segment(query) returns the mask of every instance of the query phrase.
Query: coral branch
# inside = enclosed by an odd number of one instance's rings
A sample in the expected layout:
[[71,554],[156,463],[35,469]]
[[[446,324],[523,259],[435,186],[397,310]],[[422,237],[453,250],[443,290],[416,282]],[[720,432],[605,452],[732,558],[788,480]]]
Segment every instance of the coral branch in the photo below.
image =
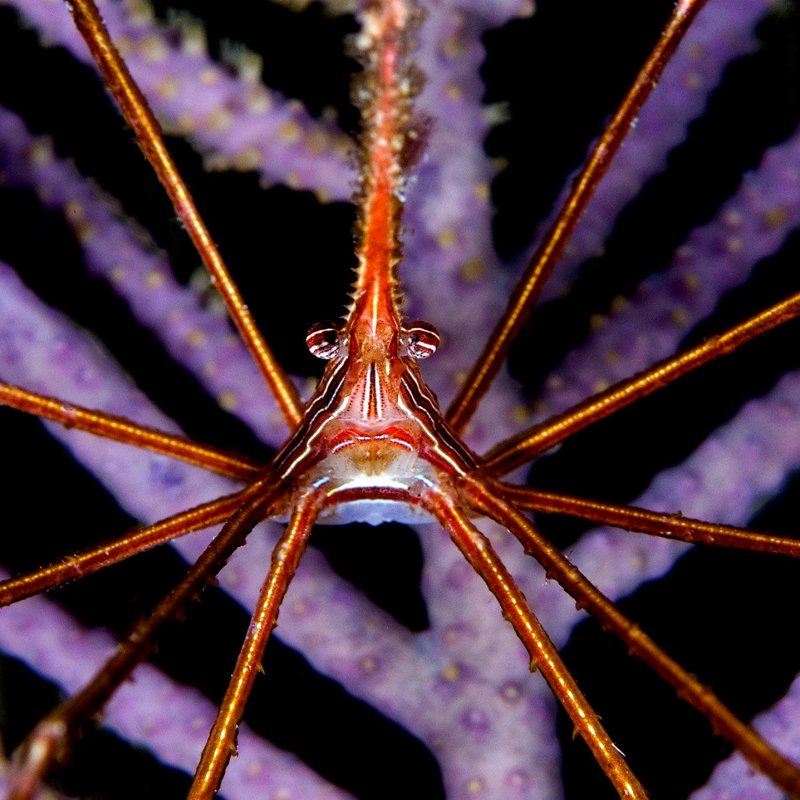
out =
[[[193,770],[214,716],[213,705],[195,691],[179,686],[147,664],[137,670],[135,680],[124,685],[110,703],[105,716],[106,723],[125,737],[155,749],[164,761],[187,771]],[[84,685],[115,648],[115,643],[104,633],[86,631],[52,603],[41,598],[33,598],[7,609],[0,617],[0,643],[4,649],[38,665],[42,671],[53,676],[65,691],[72,693]],[[239,756],[227,774],[224,790],[227,797],[244,799],[259,795],[281,794],[296,799],[327,796],[344,799],[349,795],[336,789],[313,773],[294,757],[269,746],[247,729],[242,729],[239,739]]]
[[713,0],[699,15],[664,71],[650,101],[645,105],[616,160],[614,169],[604,178],[586,209],[554,273],[543,291],[543,299],[551,299],[568,290],[581,264],[601,253],[614,220],[650,179],[666,166],[668,152],[685,138],[690,122],[704,111],[710,92],[717,86],[724,68],[734,59],[756,49],[757,41],[753,31],[755,23],[778,5],[772,0],[750,0],[735,3]]
[[[239,79],[210,60],[206,52],[204,31],[197,25],[188,23],[176,32],[182,41],[176,45],[175,36],[156,23],[145,3],[105,3],[102,8],[107,25],[144,94],[152,99],[156,112],[165,128],[191,136],[208,156],[209,168],[259,169],[266,185],[281,181],[296,188],[311,188],[326,198],[348,199],[351,192],[350,142],[331,126],[315,122],[296,102],[288,101],[247,76]],[[46,41],[67,47],[80,61],[91,62],[87,49],[61,0],[42,1],[14,0],[13,4],[41,33]]]
[[722,294],[746,280],[757,262],[777,251],[791,231],[800,225],[800,176],[797,165],[800,154],[800,134],[799,130],[783,143],[767,150],[758,169],[744,176],[738,192],[725,203],[712,221],[695,231],[679,249],[671,266],[664,272],[653,275],[641,284],[633,298],[622,303],[599,324],[591,341],[569,355],[563,364],[550,375],[536,406],[537,417],[558,413],[572,397],[576,402],[613,382],[645,367],[675,351],[690,328],[711,313]]

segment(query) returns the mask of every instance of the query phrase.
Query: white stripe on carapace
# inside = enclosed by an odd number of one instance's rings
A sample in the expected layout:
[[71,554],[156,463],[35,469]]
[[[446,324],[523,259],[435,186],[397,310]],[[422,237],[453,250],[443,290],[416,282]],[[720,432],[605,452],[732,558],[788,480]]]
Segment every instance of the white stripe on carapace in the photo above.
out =
[[361,421],[372,424],[382,422],[384,418],[386,390],[377,363],[373,362],[366,367],[361,407]]
[[[287,445],[279,461],[282,475],[288,478],[309,459],[323,460],[353,448],[378,444],[394,447],[410,456],[416,449],[420,459],[435,466],[437,462],[451,473],[463,475],[473,467],[471,457],[452,436],[441,416],[436,399],[422,380],[413,364],[399,371],[392,369],[390,360],[369,362],[365,367],[354,366],[347,355],[337,362],[332,362],[308,408],[306,422]],[[400,470],[409,470],[409,474],[392,476],[401,480],[414,478],[417,471],[406,458],[401,460]],[[379,426],[393,423],[403,428],[409,425],[407,438]],[[415,425],[424,444],[422,448],[412,446]],[[348,386],[348,378],[352,369],[360,370],[354,385]],[[389,381],[397,381],[396,400],[388,400],[395,394]],[[326,449],[325,436],[331,436]]]
[[430,448],[443,462],[447,464],[459,475],[464,475],[472,466],[471,459],[451,434],[444,423],[438,408],[438,404],[428,388],[412,370],[406,370],[401,379],[401,387],[405,391],[398,394],[398,407],[417,423],[428,440]]
[[[338,363],[332,362],[326,371],[315,395],[310,402],[302,424],[284,447],[282,452],[276,459],[275,463],[281,477],[285,478],[293,474],[312,453],[314,444],[322,435],[328,422],[336,417],[349,405],[350,399],[344,395],[340,398],[339,407],[330,412],[330,409],[339,394],[347,376],[348,358],[342,358]],[[323,419],[327,415],[329,419]]]

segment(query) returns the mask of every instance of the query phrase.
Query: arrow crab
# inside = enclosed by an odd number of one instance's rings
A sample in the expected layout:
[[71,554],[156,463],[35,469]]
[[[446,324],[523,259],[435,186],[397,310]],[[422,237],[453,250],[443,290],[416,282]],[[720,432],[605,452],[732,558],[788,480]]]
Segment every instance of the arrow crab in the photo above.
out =
[[[601,228],[600,233],[580,231],[545,290],[547,302],[524,330],[511,356],[511,373],[526,387],[522,396],[507,375],[500,378],[465,431],[466,447],[481,456],[506,438],[668,355],[693,347],[793,291],[789,285],[775,289],[777,268],[761,267],[750,276],[753,263],[770,257],[793,225],[791,191],[797,184],[790,149],[770,152],[758,166],[766,147],[783,137],[772,133],[748,146],[742,124],[729,139],[752,150],[732,173],[727,191],[718,188],[723,178],[698,177],[698,166],[682,167],[694,177],[660,206],[647,206],[667,194],[660,183],[664,153],[681,142],[690,119],[703,111],[710,86],[729,58],[757,49],[752,31],[760,14],[769,11],[769,3],[728,3],[725,9],[709,1],[710,24],[699,19],[694,30],[698,38],[684,42],[687,52],[672,61],[672,70],[684,69],[672,85],[667,73],[652,100],[653,116],[645,108],[607,183],[582,224]],[[493,600],[442,533],[425,524],[418,541],[396,526],[332,528],[320,531],[318,546],[330,562],[347,561],[336,574],[317,549],[307,553],[281,615],[281,633],[320,671],[407,728],[429,747],[441,764],[441,777],[422,785],[423,770],[381,764],[369,786],[367,744],[344,748],[357,751],[355,777],[340,778],[335,729],[323,738],[328,760],[297,747],[321,774],[362,796],[408,795],[435,796],[441,782],[448,797],[556,797],[559,783],[557,743],[553,733],[554,710],[539,676],[527,677],[527,658],[507,626],[502,625]],[[207,168],[246,171],[244,176],[212,175],[198,202],[234,217],[239,238],[241,227],[253,231],[262,245],[224,242],[212,218],[210,225],[229,261],[242,262],[235,277],[270,341],[294,373],[313,372],[300,349],[309,325],[337,313],[330,300],[338,291],[343,298],[350,284],[352,212],[342,203],[316,209],[317,201],[297,189],[311,189],[327,201],[349,196],[353,189],[352,162],[342,136],[325,120],[315,122],[296,106],[265,94],[253,76],[253,59],[240,51],[229,57],[238,67],[238,95],[221,94],[233,70],[207,67],[198,28],[183,16],[168,29],[153,21],[145,8],[130,5],[130,30],[121,38],[132,62],[140,56],[143,82],[152,81],[155,96],[175,102],[171,111],[157,110],[169,129],[186,133],[201,150]],[[13,191],[13,208],[35,192],[51,212],[56,205],[84,249],[93,274],[128,298],[130,312],[96,280],[79,278],[61,260],[29,249],[26,261],[59,265],[43,275],[27,269],[25,279],[47,302],[62,305],[81,325],[94,329],[159,406],[174,415],[194,439],[245,453],[248,459],[264,465],[271,452],[254,442],[250,431],[211,406],[201,386],[275,449],[282,447],[287,435],[280,413],[263,398],[255,375],[218,311],[214,292],[190,279],[194,261],[181,241],[173,245],[184,253],[177,280],[172,279],[137,232],[128,243],[114,226],[117,214],[83,192],[95,189],[62,174],[57,138],[55,152],[41,139],[20,140],[16,121],[5,116],[2,129],[9,134],[8,154],[26,159],[28,173],[3,165],[4,182]],[[704,382],[692,375],[630,411],[588,430],[535,464],[529,481],[540,493],[536,498],[515,496],[516,502],[535,500],[544,511],[558,501],[540,490],[563,491],[616,502],[635,502],[657,511],[742,525],[777,491],[796,464],[792,378],[787,358],[773,359],[765,354],[794,352],[789,333],[773,333],[744,363],[740,352],[709,368]],[[489,250],[489,182],[493,171],[480,152],[488,120],[478,104],[483,92],[476,73],[481,59],[479,36],[507,16],[528,11],[523,3],[455,9],[444,4],[428,8],[428,20],[420,32],[419,62],[428,82],[416,108],[420,120],[413,129],[418,141],[412,180],[395,193],[409,196],[404,238],[406,260],[400,280],[408,295],[405,319],[427,318],[441,329],[446,345],[424,364],[425,378],[447,408],[459,387],[501,310],[514,283],[515,266],[500,266]],[[3,378],[66,401],[134,418],[141,423],[165,429],[170,425],[105,360],[101,362],[90,339],[62,328],[60,316],[37,307],[33,298],[6,273]],[[117,492],[120,504],[138,520],[148,523],[232,491],[215,477],[211,479],[165,457],[77,437],[72,447],[104,484]],[[167,761],[190,771],[198,755],[202,731],[210,726],[207,707],[191,691],[168,685],[149,667],[137,673],[135,684],[125,685],[108,708],[107,720],[127,738],[147,741]],[[88,542],[113,538],[112,526],[132,523],[96,521],[84,523],[87,508],[102,505],[100,500],[60,499],[51,519],[42,500],[52,490],[61,499],[66,493],[58,478],[45,477],[45,465],[64,457],[54,451],[43,457],[32,448],[12,447],[22,485],[8,491],[12,499],[32,489],[13,528],[32,533],[19,538],[36,540],[36,553],[8,555],[16,572],[91,546]],[[758,683],[773,691],[738,712],[745,717],[775,701],[790,683],[791,675],[751,677],[751,673],[774,662],[769,646],[747,622],[747,609],[757,591],[732,582],[721,589],[717,573],[723,556],[717,548],[701,548],[711,553],[695,570],[707,594],[691,603],[686,596],[688,579],[679,571],[693,566],[689,555],[676,569],[681,576],[661,603],[682,630],[712,601],[721,604],[721,618],[738,622],[731,636],[735,648],[722,656],[721,681],[741,659],[741,643],[746,644],[748,683]],[[665,573],[683,551],[683,546],[635,534],[589,533],[552,521],[549,514],[538,514],[537,521],[604,591],[621,597],[643,581]],[[70,629],[65,645],[53,631],[65,629],[59,610],[44,601],[26,601],[8,609],[4,647],[46,671],[69,692],[78,689],[94,658],[99,664],[110,647],[108,640]],[[240,754],[222,791],[227,796],[267,795],[313,797],[336,791],[315,774],[267,748],[258,736],[269,722],[254,716],[240,738]],[[485,529],[558,645],[564,644],[576,619],[574,603],[498,529]],[[623,672],[631,660],[624,656],[610,670],[597,655],[583,655],[579,660],[616,688],[611,698],[596,704],[617,745],[636,763],[641,734],[618,735],[610,720],[621,693],[631,694],[642,717],[629,730],[670,729],[658,712],[647,706],[660,689],[633,690]],[[219,699],[235,646],[220,643],[231,634],[206,630],[198,637],[202,644],[187,664],[165,667]],[[251,604],[265,573],[275,533],[253,533],[246,548],[220,576],[220,586],[244,604]],[[171,581],[141,566],[142,557],[132,560],[130,592],[120,592],[121,571],[105,582],[112,595],[137,594],[144,608],[152,607]],[[740,582],[751,583],[750,571],[767,572],[772,592],[792,583],[791,567],[776,566],[778,556],[738,552],[731,560],[733,575],[743,562]],[[65,590],[63,601],[91,624],[109,626],[123,636],[142,609],[124,611],[112,622],[99,617],[96,578],[82,599]],[[700,783],[714,756],[708,756],[696,773],[662,766],[683,757],[664,759],[664,750],[684,743],[656,745],[663,770],[642,779],[658,793],[681,771],[679,788],[667,790],[679,796]],[[307,740],[319,723],[305,713],[313,687],[288,688],[288,676],[280,677],[275,695],[291,695],[281,727],[300,719],[298,738]],[[259,183],[250,171],[259,169],[263,183],[284,182],[296,191],[270,190],[274,206],[244,203],[231,215],[232,196]],[[171,242],[182,236],[170,210],[155,199],[159,190],[155,184],[133,213],[148,218],[153,214],[169,221],[156,234]],[[590,770],[571,766],[570,758],[583,758],[581,746],[569,744],[572,723],[566,721],[564,783],[579,796],[599,796],[603,789],[570,788],[575,774]],[[267,120],[282,153],[260,152],[247,125],[254,118]],[[87,115],[77,107],[75,83],[68,82],[69,91],[60,89],[67,116],[82,119],[77,138],[86,138]],[[299,49],[301,62],[320,49],[304,27],[303,33],[281,34],[291,42],[304,42],[280,55],[283,60]],[[50,39],[73,36],[66,27],[46,28],[62,12],[58,5],[38,4],[47,14],[38,23]],[[644,209],[626,211],[601,256],[601,246],[617,213],[650,177],[638,202]],[[397,571],[406,575],[402,589],[412,600],[404,605],[386,594],[386,584]],[[198,660],[211,660],[211,650],[222,652],[216,676],[190,677]],[[167,343],[168,357],[153,342],[153,333],[138,331],[134,348],[130,331],[137,317]],[[415,579],[414,568],[396,563],[405,551],[413,562],[417,546],[425,553],[421,579]],[[60,539],[47,557],[37,530],[54,527]],[[589,77],[572,60],[577,44],[564,65],[552,70],[567,79],[573,69],[584,83]],[[718,650],[716,630],[723,625],[716,617],[714,623],[699,622],[699,639],[712,639]],[[24,344],[33,348],[24,357],[31,370],[27,381],[13,372]],[[564,123],[561,112],[549,111],[535,123],[540,130]],[[197,80],[195,105],[187,105],[180,78]],[[188,535],[182,549],[187,558],[203,549],[196,536]],[[108,189],[120,194],[114,175],[123,159],[106,155],[112,165]],[[173,625],[155,660],[167,662],[174,632]],[[669,9],[664,10],[644,38],[652,45]],[[687,112],[670,142],[665,121],[679,118],[678,110]],[[511,191],[516,208],[524,208],[531,189]],[[612,94],[617,100],[637,69],[632,65]],[[682,654],[680,659],[710,684],[718,683]],[[706,170],[719,149],[715,144],[698,159]],[[761,620],[788,601],[774,594]],[[5,441],[15,442],[21,420],[14,415]],[[580,275],[570,274],[570,262],[592,260]],[[350,541],[354,553],[344,559],[335,539]],[[584,20],[589,41],[604,41],[591,22]],[[103,153],[75,154],[82,171],[91,171],[84,160]],[[674,266],[655,246],[678,251]],[[469,451],[460,452],[462,472],[470,472]],[[409,784],[394,784],[397,772],[409,771]],[[669,219],[669,235],[659,234],[658,219]],[[266,240],[271,262],[260,268],[261,255]],[[336,270],[333,250],[339,246],[344,267]],[[280,697],[264,703],[268,721]],[[576,318],[591,321],[591,335],[585,327],[574,329]],[[579,160],[574,153],[562,156],[570,170]],[[79,427],[74,406],[69,408],[68,424]],[[550,153],[546,147],[526,142],[526,150]],[[680,151],[673,157],[669,174],[679,171]],[[647,148],[661,137],[661,153],[651,153]],[[647,479],[661,469],[667,470],[647,489]],[[560,358],[574,348],[576,353],[559,369]],[[170,562],[163,569],[179,576],[181,568]],[[103,10],[110,22],[117,6],[108,4]],[[726,699],[734,705],[741,678]],[[782,730],[788,726],[786,711],[775,724]],[[291,219],[300,223],[299,233],[288,233]],[[32,616],[56,627],[38,629]],[[538,186],[546,180],[528,178],[525,187]],[[766,23],[764,36],[781,37],[768,27],[777,23]],[[226,606],[226,600],[215,594],[211,605]],[[672,528],[686,528],[679,517],[672,517]],[[600,128],[586,122],[588,139]],[[327,339],[311,339],[312,350],[326,343]],[[548,7],[542,2],[539,14],[547,23]],[[395,431],[395,447],[409,441]],[[350,445],[346,435],[328,446]],[[736,761],[728,768],[735,777],[742,768]],[[546,57],[553,60],[566,46],[562,44]],[[25,236],[30,240],[55,238],[47,227],[48,236]],[[73,291],[67,300],[60,299],[66,284]],[[751,173],[737,190],[738,179],[745,170]],[[747,404],[744,399],[765,395],[765,400]],[[550,203],[558,191],[554,185],[546,194]],[[745,289],[731,293],[733,287],[748,279]],[[608,115],[613,100],[595,114]],[[570,91],[560,86],[555,92],[571,98]],[[77,539],[66,543],[64,527]],[[366,560],[361,577],[352,574]],[[737,42],[733,22],[742,26]],[[593,679],[580,674],[581,687]],[[639,61],[650,45],[640,45]],[[148,689],[156,699],[145,705]],[[192,154],[179,153],[191,166]],[[643,611],[641,626],[651,629]],[[328,223],[337,232],[323,235]],[[105,335],[122,324],[122,333]],[[186,718],[180,718],[177,709],[186,707]],[[785,541],[779,546],[791,551],[793,544]],[[717,431],[701,445],[709,429]],[[706,222],[693,237],[687,233]],[[240,247],[247,255],[231,257]],[[64,519],[82,521],[65,527]],[[297,296],[300,310],[288,301]],[[763,570],[752,566],[765,558]],[[506,225],[502,210],[497,226]],[[287,232],[288,245],[277,241]],[[627,228],[626,245],[618,244]],[[743,594],[741,610],[733,606]],[[716,749],[720,742],[706,734]],[[106,150],[90,144],[88,151]],[[187,791],[185,785],[170,796]],[[473,493],[470,503],[481,502]],[[124,185],[129,179],[115,176]]]

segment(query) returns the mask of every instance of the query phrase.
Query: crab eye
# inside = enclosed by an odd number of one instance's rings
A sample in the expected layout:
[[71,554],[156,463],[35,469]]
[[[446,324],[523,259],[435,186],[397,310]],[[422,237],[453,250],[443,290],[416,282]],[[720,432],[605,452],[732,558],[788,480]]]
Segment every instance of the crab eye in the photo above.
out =
[[337,327],[333,323],[327,322],[320,322],[311,326],[306,337],[306,343],[311,354],[318,358],[328,360],[336,356],[339,349],[339,332]]
[[408,355],[416,359],[423,359],[428,357],[436,351],[440,344],[441,338],[435,327],[429,323],[424,321],[416,321],[405,326],[405,342]]

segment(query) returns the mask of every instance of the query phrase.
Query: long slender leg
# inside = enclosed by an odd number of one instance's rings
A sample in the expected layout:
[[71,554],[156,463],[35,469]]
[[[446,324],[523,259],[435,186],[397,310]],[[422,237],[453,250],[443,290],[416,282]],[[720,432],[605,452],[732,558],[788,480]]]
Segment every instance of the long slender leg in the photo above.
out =
[[569,195],[514,291],[507,307],[459,392],[452,402],[446,416],[451,425],[457,430],[463,429],[500,367],[510,344],[522,326],[539,296],[543,284],[557,262],[594,190],[606,171],[673,52],[706,0],[681,0],[676,6],[666,27],[652,51],[575,181]]
[[620,638],[632,652],[650,666],[675,689],[678,695],[696,708],[709,720],[715,731],[727,739],[751,763],[792,796],[800,798],[800,769],[776,751],[751,728],[739,720],[716,696],[673,660],[603,594],[519,512],[502,500],[480,478],[467,479],[465,488],[477,508],[508,529],[524,545],[526,549],[579,605],[597,618],[602,625]]
[[222,452],[209,446],[198,444],[182,437],[135,423],[125,418],[72,404],[9,384],[0,382],[0,405],[5,405],[30,414],[109,439],[180,459],[194,465],[215,471],[226,476],[241,479],[251,479],[263,466],[249,459]]
[[175,208],[222,297],[231,316],[275,398],[289,427],[294,430],[302,417],[302,406],[295,387],[278,363],[257,327],[193,202],[192,198],[164,144],[159,125],[113,44],[93,0],[71,0],[70,5],[77,27],[84,38],[105,80],[106,85],[115,97],[127,122],[134,132],[140,147],[164,186]]
[[503,474],[524,463],[593,423],[642,398],[693,370],[723,355],[730,353],[747,342],[800,315],[800,293],[796,293],[722,333],[708,338],[701,344],[683,353],[660,362],[649,369],[618,383],[578,404],[572,408],[499,444],[486,455],[483,461],[484,468],[496,475]]
[[578,732],[586,742],[600,766],[623,798],[646,798],[647,794],[636,778],[602,726],[597,716],[583,695],[561,659],[555,647],[533,612],[528,606],[523,595],[487,540],[446,495],[433,493],[423,501],[445,528],[455,543],[498,600],[505,616],[509,620],[531,656],[532,668],[538,668],[572,720]]
[[674,514],[659,513],[636,507],[612,504],[507,484],[498,484],[497,488],[500,495],[516,507],[540,512],[565,514],[630,531],[654,535],[686,542],[737,548],[769,553],[800,557],[800,540],[737,527],[706,522]]
[[22,763],[9,791],[9,800],[31,800],[50,764],[63,753],[79,726],[99,713],[113,693],[154,647],[155,634],[163,623],[175,618],[199,593],[222,567],[256,524],[268,516],[270,508],[280,498],[279,491],[265,479],[258,484],[263,491],[241,506],[190,569],[186,576],[154,610],[150,615],[140,620],[102,669],[84,689],[41,721],[23,745]]
[[325,496],[325,491],[313,491],[299,503],[285,532],[274,548],[269,572],[262,587],[250,624],[227,689],[205,747],[189,795],[189,800],[205,800],[214,796],[218,789],[231,756],[235,749],[236,732],[263,656],[263,652],[270,635],[276,625],[281,604],[308,540]]
[[139,530],[127,534],[116,541],[103,543],[76,555],[70,555],[62,561],[0,582],[0,608],[42,592],[57,588],[71,581],[79,579],[180,536],[224,522],[254,494],[260,489],[257,485],[237,493],[223,497],[172,516]]

